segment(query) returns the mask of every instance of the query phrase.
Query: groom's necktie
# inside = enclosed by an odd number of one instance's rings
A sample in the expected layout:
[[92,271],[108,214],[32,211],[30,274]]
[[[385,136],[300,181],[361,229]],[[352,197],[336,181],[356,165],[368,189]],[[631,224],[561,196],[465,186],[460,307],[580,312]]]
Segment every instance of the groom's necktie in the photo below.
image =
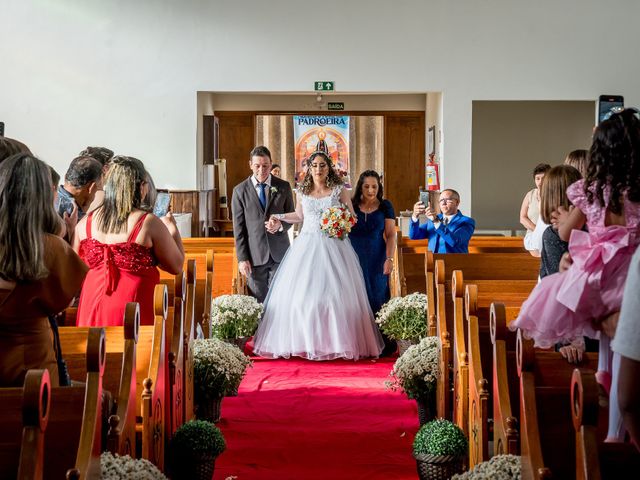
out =
[[260,188],[259,193],[259,199],[261,204],[264,210],[266,207],[266,195],[265,190],[268,184],[264,183],[258,183],[258,187]]

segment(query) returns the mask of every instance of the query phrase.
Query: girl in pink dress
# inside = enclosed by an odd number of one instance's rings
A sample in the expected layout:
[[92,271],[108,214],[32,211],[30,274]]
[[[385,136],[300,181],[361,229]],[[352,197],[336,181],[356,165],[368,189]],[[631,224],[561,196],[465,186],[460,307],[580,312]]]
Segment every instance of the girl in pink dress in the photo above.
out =
[[[557,215],[559,236],[564,240],[569,239],[569,252],[574,262],[567,271],[544,277],[524,303],[517,319],[510,325],[511,329],[521,328],[525,337],[534,339],[536,347],[549,348],[560,342],[571,342],[584,336],[595,337],[599,334],[592,324],[619,310],[630,260],[640,241],[640,122],[637,111],[627,109],[600,124],[595,131],[589,158],[587,177],[569,186],[567,196],[575,207],[570,212],[562,211]],[[624,433],[617,401],[617,360],[609,348],[610,338],[600,333],[599,371],[596,378],[607,390],[611,387],[608,441],[624,441]],[[586,224],[588,232],[580,230]]]

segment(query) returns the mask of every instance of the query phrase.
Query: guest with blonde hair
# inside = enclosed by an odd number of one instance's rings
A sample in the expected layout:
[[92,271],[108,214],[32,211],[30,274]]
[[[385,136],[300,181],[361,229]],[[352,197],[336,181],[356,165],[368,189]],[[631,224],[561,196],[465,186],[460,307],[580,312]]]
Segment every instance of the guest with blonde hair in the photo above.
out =
[[77,325],[82,326],[112,326],[122,325],[126,302],[140,302],[141,325],[153,325],[153,291],[159,279],[157,265],[174,275],[181,271],[184,259],[184,252],[180,236],[174,219],[170,213],[160,219],[142,209],[144,199],[148,194],[147,172],[142,162],[134,157],[118,156],[112,160],[104,186],[105,197],[102,205],[88,215],[77,225],[74,240],[74,248],[91,269],[83,287],[77,314]]

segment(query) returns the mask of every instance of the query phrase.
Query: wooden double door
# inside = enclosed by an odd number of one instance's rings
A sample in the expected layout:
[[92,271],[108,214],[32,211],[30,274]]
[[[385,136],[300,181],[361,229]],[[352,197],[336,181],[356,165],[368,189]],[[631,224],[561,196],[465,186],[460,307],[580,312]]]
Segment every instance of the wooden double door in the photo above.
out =
[[[384,112],[340,112],[340,115],[351,115],[384,116],[384,196],[391,201],[398,215],[401,210],[412,209],[413,204],[418,200],[418,189],[425,184],[425,113],[420,111]],[[216,112],[218,133],[218,158],[226,158],[227,178],[227,191],[229,200],[234,187],[250,175],[249,162],[249,153],[255,145],[256,116],[262,114],[286,114],[282,112],[221,112]],[[204,138],[205,146],[214,144],[214,129],[206,126],[214,124],[213,117],[205,117],[205,124]],[[299,112],[303,114],[320,114],[316,112]],[[212,163],[213,159],[205,158],[205,163]],[[323,116],[332,112],[321,112]]]

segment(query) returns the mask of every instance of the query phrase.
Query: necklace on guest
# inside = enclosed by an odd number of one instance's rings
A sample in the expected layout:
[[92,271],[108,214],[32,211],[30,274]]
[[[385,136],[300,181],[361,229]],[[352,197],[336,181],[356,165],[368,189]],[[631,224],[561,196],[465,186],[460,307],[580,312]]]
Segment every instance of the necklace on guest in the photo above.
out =
[[360,211],[364,213],[365,217],[365,223],[367,220],[367,216],[372,213],[376,211],[379,207],[379,202],[376,202],[376,204],[371,206],[365,207],[362,203],[359,207]]

